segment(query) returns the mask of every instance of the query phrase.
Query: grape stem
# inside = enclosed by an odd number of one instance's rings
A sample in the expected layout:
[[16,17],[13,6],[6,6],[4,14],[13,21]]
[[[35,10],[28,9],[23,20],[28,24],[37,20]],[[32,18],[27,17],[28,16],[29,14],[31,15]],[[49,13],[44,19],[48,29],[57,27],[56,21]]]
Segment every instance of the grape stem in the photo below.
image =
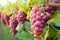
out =
[[42,4],[45,6],[58,6],[56,7],[60,6],[60,4],[55,4],[52,3],[48,4]]
[[[44,3],[39,5],[40,7],[40,5],[47,6],[56,6],[56,7],[60,6],[60,4],[55,4],[51,3],[49,4]],[[33,6],[30,6],[31,9]]]

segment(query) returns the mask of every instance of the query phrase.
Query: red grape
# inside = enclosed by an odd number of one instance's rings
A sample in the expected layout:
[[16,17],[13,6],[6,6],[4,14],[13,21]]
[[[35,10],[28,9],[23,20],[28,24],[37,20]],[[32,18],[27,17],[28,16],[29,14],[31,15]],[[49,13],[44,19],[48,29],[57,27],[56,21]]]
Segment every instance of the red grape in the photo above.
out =
[[18,24],[18,22],[14,16],[13,14],[10,18],[9,23],[9,28],[11,29],[12,35],[13,36],[15,36],[17,32],[16,28]]
[[26,15],[23,11],[19,11],[17,15],[17,18],[18,22],[23,23],[26,21]]

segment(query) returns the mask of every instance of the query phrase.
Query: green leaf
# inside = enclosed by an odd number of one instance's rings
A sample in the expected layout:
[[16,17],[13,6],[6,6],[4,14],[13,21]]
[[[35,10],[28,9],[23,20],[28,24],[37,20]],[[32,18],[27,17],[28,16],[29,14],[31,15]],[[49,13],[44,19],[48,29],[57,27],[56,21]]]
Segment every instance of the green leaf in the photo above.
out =
[[[58,27],[60,27],[60,21],[57,21],[52,19],[52,21],[51,19],[48,23],[52,25],[54,25]],[[58,29],[55,27],[54,27],[54,28]]]
[[23,31],[24,27],[24,25],[20,23],[19,23],[16,29],[19,33],[20,32]]
[[31,0],[20,0],[20,5],[24,6],[22,7],[27,7],[30,1]]
[[52,19],[52,21],[51,19],[48,23],[52,25],[54,25],[60,27],[60,21],[57,21]]
[[48,24],[55,25],[56,25],[56,24],[53,19],[49,21],[48,20]]
[[56,26],[60,27],[60,21],[54,21],[56,25]]
[[9,16],[11,13],[12,15],[12,13],[11,9],[7,6],[5,6],[4,9],[7,15]]
[[59,30],[57,30],[54,28],[50,26],[49,29],[49,36],[51,37],[55,37],[58,31]]
[[60,3],[60,0],[58,0],[58,3]]
[[51,40],[55,40],[54,39],[56,36],[58,32],[58,30],[57,30],[52,26],[47,26],[48,28],[47,33],[46,31],[45,39]]
[[30,22],[26,21],[24,26],[26,26],[24,27],[28,30],[31,30],[31,26]]
[[30,5],[39,4],[41,4],[45,1],[43,0],[30,0]]
[[60,21],[60,16],[59,11],[55,11],[57,12],[54,14],[52,19],[56,21]]
[[24,31],[20,33],[19,33],[16,35],[19,39],[24,40],[34,40],[33,36]]
[[60,40],[60,31],[59,29],[57,36],[58,40]]

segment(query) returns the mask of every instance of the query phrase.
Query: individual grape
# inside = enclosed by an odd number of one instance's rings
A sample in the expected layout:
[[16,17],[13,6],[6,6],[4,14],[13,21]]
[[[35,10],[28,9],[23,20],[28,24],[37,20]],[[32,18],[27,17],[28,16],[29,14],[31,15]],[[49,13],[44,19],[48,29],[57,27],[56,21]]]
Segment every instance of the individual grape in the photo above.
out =
[[43,28],[35,27],[35,31],[38,32],[39,31],[43,31]]
[[38,35],[34,34],[34,38],[38,38]]
[[44,15],[44,13],[41,13],[40,16],[43,17]]
[[50,13],[49,12],[46,16],[49,18],[47,19],[51,19],[52,17]]
[[33,31],[35,29],[35,25],[32,25],[31,28]]
[[38,26],[42,23],[40,21],[36,21],[34,24],[37,26]]
[[49,11],[50,9],[49,5],[48,7],[47,5],[45,8],[45,11]]
[[17,18],[18,22],[23,23],[26,21],[26,16],[27,16],[23,11],[19,11],[17,15]]
[[36,21],[36,19],[34,18],[32,18],[31,22],[33,25]]
[[36,15],[36,20],[40,21],[41,19],[42,18],[38,15],[37,17]]
[[40,28],[44,28],[45,25],[44,24],[40,24],[39,28],[40,26]]
[[34,18],[32,17],[36,18],[36,14],[34,14],[30,17]]
[[26,19],[29,20],[30,18],[30,16],[27,16]]
[[42,18],[42,20],[45,20],[45,22],[48,18],[45,14]]
[[36,7],[36,4],[35,4],[32,9],[32,10],[35,14],[39,9],[37,5]]
[[49,13],[54,14],[56,12],[53,10]]
[[45,21],[43,20],[41,20],[41,24],[45,24]]
[[16,28],[18,24],[18,22],[14,16],[12,14],[11,18],[10,16],[9,25],[10,30],[11,28],[12,36],[15,36],[17,32]]

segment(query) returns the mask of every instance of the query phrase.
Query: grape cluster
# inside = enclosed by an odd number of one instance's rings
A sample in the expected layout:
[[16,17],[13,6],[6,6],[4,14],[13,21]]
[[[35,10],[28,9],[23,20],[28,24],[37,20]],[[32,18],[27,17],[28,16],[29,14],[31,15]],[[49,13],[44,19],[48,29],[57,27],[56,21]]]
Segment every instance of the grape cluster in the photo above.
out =
[[48,14],[44,14],[43,10],[36,5],[35,4],[32,8],[30,15],[30,20],[28,16],[27,19],[29,19],[31,24],[32,24],[31,28],[32,28],[34,34],[34,38],[38,38],[38,36],[43,34],[43,30],[45,25],[46,25],[47,21],[51,19],[52,18],[51,14],[47,13]]
[[12,14],[9,16],[5,15],[7,14],[1,13],[1,18],[2,22],[6,25],[9,25],[9,27],[12,33],[12,36],[15,36],[17,32],[16,28],[18,24],[18,21],[20,23],[24,23],[26,20],[26,16],[27,16],[23,11],[19,11],[17,14],[17,16],[15,16]]
[[52,16],[54,14],[57,9],[57,7],[53,6],[46,6],[45,11],[51,14]]
[[16,28],[18,24],[18,22],[14,16],[12,14],[11,18],[10,16],[9,25],[10,30],[11,28],[12,36],[15,36],[17,32]]
[[6,14],[2,13],[1,15],[1,19],[4,24],[4,25],[8,25],[9,23],[9,18]]
[[[30,16],[30,21],[32,25],[31,27],[33,31],[34,35],[34,38],[39,38],[37,37],[43,33],[43,29],[47,22],[51,19],[53,14],[54,14],[57,9],[57,7],[55,6],[47,6],[45,7],[45,11],[44,11],[36,5],[34,5],[31,11]],[[57,0],[53,0],[52,4],[53,2],[54,4],[57,3]],[[48,13],[43,13],[46,12]]]
[[28,16],[24,13],[26,12],[20,11],[19,11],[17,15],[17,18],[18,22],[23,23],[26,21],[26,16]]
[[[51,14],[52,15],[56,13],[54,12],[58,9],[57,8],[56,6],[46,6],[45,9],[45,11]],[[57,0],[53,0],[52,3],[53,4],[55,4],[59,1]]]

